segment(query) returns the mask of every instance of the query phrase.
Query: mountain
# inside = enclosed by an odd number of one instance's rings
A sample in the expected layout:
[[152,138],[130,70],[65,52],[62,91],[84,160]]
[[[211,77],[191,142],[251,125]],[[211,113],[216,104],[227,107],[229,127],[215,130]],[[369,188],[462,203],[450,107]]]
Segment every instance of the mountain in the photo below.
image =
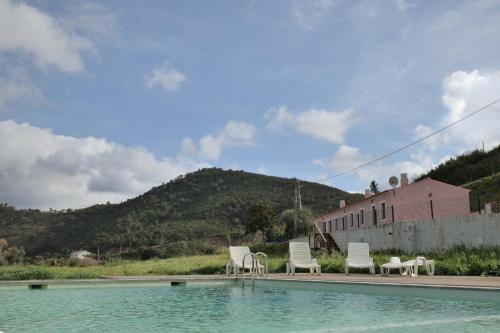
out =
[[[143,251],[157,251],[168,256],[179,253],[197,253],[213,251],[215,242],[227,244],[227,240],[237,241],[244,239],[244,222],[249,208],[256,203],[264,203],[269,205],[278,213],[293,207],[294,181],[290,179],[263,175],[239,171],[227,171],[215,168],[201,170],[181,176],[167,183],[154,188],[140,196],[119,204],[101,204],[82,209],[43,212],[35,209],[18,210],[5,204],[0,206],[0,238],[6,238],[10,244],[24,247],[29,255],[64,255],[72,250],[84,248],[95,252],[98,246],[101,251],[125,247]],[[315,214],[337,208],[340,198],[352,202],[362,199],[362,194],[351,194],[335,188],[315,183],[302,181],[301,186],[302,204]]]
[[458,156],[438,165],[427,173],[420,176],[415,180],[419,180],[428,177],[451,184],[464,187],[471,190],[470,196],[471,210],[477,211],[480,203],[482,208],[485,203],[492,201],[500,201],[500,144],[498,146],[486,152],[479,150],[475,150]]

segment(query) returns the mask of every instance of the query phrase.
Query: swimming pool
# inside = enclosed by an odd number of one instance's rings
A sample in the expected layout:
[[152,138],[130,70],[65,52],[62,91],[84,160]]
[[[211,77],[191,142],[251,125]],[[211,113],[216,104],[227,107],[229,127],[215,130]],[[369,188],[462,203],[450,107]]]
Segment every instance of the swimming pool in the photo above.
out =
[[258,280],[253,287],[248,280],[243,287],[242,281],[232,282],[189,283],[184,286],[172,286],[168,283],[131,284],[53,285],[44,290],[29,290],[25,287],[0,287],[0,330],[6,333],[17,332],[278,332],[426,332],[500,332],[500,293],[491,291],[445,290],[440,289],[313,283],[282,282]]

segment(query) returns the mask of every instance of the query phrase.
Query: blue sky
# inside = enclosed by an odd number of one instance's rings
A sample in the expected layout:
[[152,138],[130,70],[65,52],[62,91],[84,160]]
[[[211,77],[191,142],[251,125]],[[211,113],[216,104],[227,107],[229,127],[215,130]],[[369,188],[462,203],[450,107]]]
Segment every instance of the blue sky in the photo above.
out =
[[[119,202],[188,171],[211,166],[313,180],[336,174],[408,143],[500,97],[500,1],[353,1],[319,0],[297,1],[132,1],[80,2],[0,0],[0,200],[21,207],[57,208],[80,207],[104,201]],[[390,175],[408,172],[410,177],[422,173],[450,156],[479,147],[484,140],[487,148],[500,143],[500,110],[497,105],[445,133],[366,169],[325,182],[348,191],[362,191],[373,178],[384,188]]]

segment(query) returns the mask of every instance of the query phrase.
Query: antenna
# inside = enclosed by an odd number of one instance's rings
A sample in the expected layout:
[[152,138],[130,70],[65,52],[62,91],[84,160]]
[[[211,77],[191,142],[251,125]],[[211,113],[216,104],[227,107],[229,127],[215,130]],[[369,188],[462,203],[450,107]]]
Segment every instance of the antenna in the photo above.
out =
[[398,178],[395,176],[391,176],[389,179],[389,183],[393,188],[394,189],[398,184]]

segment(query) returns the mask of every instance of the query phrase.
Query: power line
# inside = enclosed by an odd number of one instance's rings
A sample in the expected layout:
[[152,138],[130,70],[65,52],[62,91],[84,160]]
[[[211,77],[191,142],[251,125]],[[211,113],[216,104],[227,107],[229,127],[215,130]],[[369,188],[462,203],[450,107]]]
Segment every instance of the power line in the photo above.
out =
[[500,102],[500,99],[497,99],[489,104],[478,109],[462,118],[459,119],[431,133],[425,136],[406,145],[395,150],[385,154],[375,159],[355,167],[325,178],[316,181],[318,182],[322,182],[326,180],[338,177],[357,170],[374,163],[386,158],[399,152],[412,146],[429,138],[430,137],[435,135],[445,130],[458,123],[463,121],[472,116]]

